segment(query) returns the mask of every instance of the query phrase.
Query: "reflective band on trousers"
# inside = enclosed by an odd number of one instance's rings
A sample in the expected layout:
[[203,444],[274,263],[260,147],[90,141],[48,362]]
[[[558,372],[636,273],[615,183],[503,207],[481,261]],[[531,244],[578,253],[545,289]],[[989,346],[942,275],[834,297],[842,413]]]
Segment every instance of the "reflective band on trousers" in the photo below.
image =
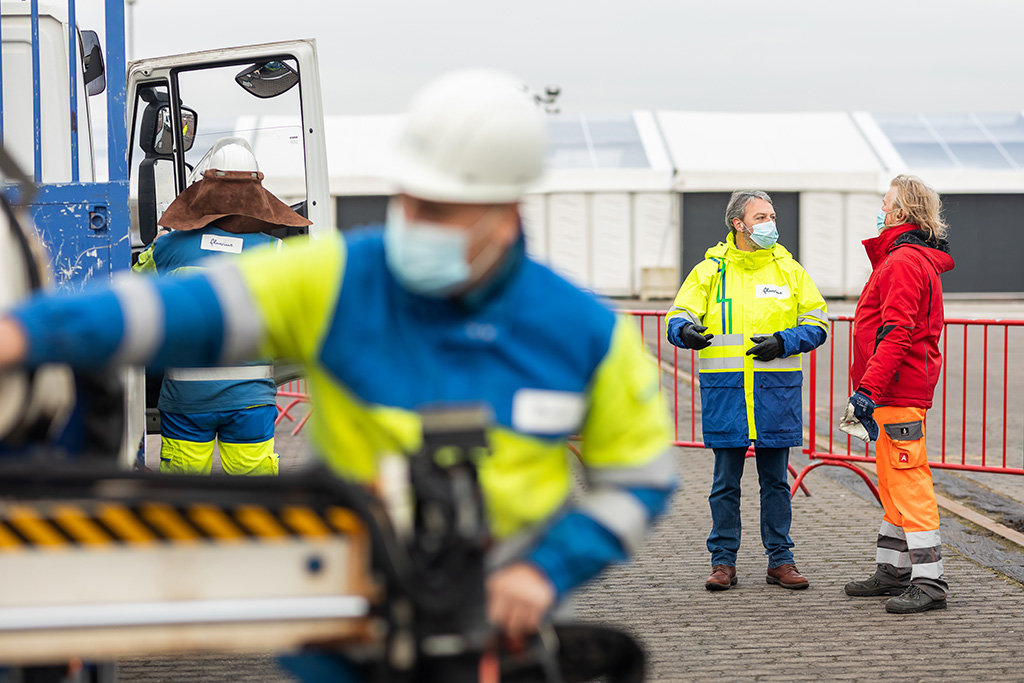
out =
[[258,366],[237,366],[198,368],[172,368],[167,370],[165,375],[167,379],[178,381],[228,381],[269,379],[273,378],[273,367],[268,365],[260,365]]

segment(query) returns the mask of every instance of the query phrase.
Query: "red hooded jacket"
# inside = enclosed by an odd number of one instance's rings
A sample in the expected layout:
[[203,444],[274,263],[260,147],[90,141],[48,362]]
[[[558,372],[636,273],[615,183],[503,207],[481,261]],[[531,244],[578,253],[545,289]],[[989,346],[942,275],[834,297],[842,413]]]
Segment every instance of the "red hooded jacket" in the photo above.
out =
[[926,233],[913,223],[886,228],[879,236],[863,241],[873,269],[858,301],[854,321],[851,378],[852,386],[870,396],[877,405],[930,408],[942,362],[938,342],[943,329],[944,313],[940,274],[953,269],[954,263],[945,240],[928,240]]

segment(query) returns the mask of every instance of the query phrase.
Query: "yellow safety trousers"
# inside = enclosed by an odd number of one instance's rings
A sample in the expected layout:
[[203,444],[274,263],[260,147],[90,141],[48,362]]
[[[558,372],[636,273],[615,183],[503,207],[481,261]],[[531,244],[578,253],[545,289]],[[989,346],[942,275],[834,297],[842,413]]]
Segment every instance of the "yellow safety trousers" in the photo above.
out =
[[[220,440],[218,448],[224,473],[231,475],[277,475],[279,470],[279,456],[274,449],[274,438],[256,443],[227,443]],[[160,472],[165,473],[210,474],[212,470],[214,440],[207,442],[195,442],[163,437],[162,442]]]

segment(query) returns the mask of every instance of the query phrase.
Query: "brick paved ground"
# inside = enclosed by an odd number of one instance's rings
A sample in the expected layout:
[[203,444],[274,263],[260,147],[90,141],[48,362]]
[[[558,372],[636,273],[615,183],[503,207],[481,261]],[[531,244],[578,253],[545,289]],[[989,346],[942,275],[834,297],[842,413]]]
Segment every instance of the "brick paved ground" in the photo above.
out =
[[814,475],[808,480],[813,496],[795,498],[793,533],[798,566],[812,583],[806,591],[789,591],[764,583],[766,560],[758,537],[756,472],[750,462],[744,479],[743,522],[746,532],[737,563],[739,583],[734,590],[713,594],[702,587],[710,566],[704,542],[711,523],[706,501],[711,479],[711,457],[701,451],[679,449],[678,461],[687,481],[672,510],[631,566],[616,569],[581,595],[579,616],[626,625],[645,642],[651,657],[653,681],[728,680],[1024,680],[1019,660],[1024,629],[1024,587],[987,568],[977,565],[948,546],[944,547],[946,572],[951,586],[948,610],[903,616],[885,614],[882,598],[850,599],[841,590],[846,580],[866,577],[873,569],[874,539],[881,513],[880,507],[825,476]]
[[[677,458],[686,485],[634,563],[614,570],[580,594],[578,609],[580,618],[618,624],[638,635],[651,654],[651,681],[746,680],[1024,680],[1019,658],[1024,634],[1024,588],[946,546],[946,571],[951,587],[948,610],[901,617],[884,613],[883,598],[851,599],[842,594],[846,580],[866,577],[873,569],[874,537],[882,511],[863,495],[867,489],[847,488],[819,469],[808,480],[813,496],[795,498],[793,534],[798,567],[812,582],[806,591],[789,591],[764,583],[766,561],[758,538],[756,470],[748,463],[743,501],[744,542],[738,560],[739,583],[735,589],[721,593],[708,593],[702,586],[710,565],[704,542],[710,523],[706,497],[711,478],[711,456],[705,451],[678,449]],[[268,657],[256,658],[190,658],[122,662],[119,678],[124,681],[287,681]],[[950,520],[962,537],[964,526]]]

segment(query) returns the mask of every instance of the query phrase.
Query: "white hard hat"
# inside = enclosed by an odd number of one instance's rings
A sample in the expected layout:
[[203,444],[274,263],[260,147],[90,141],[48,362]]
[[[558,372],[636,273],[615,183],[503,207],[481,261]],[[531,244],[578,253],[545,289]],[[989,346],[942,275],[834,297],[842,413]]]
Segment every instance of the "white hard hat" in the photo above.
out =
[[517,201],[528,186],[539,178],[543,170],[546,142],[544,116],[522,81],[502,72],[474,69],[451,72],[426,85],[413,100],[396,147],[391,176],[400,191],[427,200],[462,203],[504,203]]
[[189,184],[201,179],[206,170],[213,169],[226,171],[259,172],[258,164],[254,153],[248,141],[240,137],[224,137],[217,140],[193,169],[189,176]]

